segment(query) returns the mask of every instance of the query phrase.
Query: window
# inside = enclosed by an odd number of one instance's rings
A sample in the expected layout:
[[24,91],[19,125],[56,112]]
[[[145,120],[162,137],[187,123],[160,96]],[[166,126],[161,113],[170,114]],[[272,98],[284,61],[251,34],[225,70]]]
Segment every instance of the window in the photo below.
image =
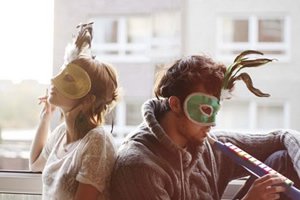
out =
[[[181,54],[181,10],[167,10],[150,14],[122,15],[100,15],[91,19],[94,23],[93,53],[98,57],[113,64],[117,68],[119,75],[122,89],[125,95],[121,102],[119,102],[115,111],[115,126],[114,135],[118,144],[123,140],[123,136],[127,135],[135,127],[142,122],[141,107],[144,101],[152,96],[152,90],[156,64],[169,62]],[[109,129],[109,122],[107,126]]]
[[127,125],[136,126],[142,122],[141,109],[141,107],[143,103],[143,101],[127,101],[126,104],[126,123]]
[[148,15],[120,16],[101,16],[91,19],[95,22],[94,29],[94,35],[93,46],[95,54],[111,62],[150,62],[152,58],[159,59],[170,59],[170,57],[175,57],[179,55],[180,51],[180,11],[168,11],[170,12],[165,12]]
[[279,128],[289,128],[289,104],[282,101],[272,101],[268,100],[268,102],[264,101],[258,101],[236,100],[226,100],[222,102],[221,109],[217,116],[217,124],[216,128],[232,129],[243,130],[265,130]]
[[290,46],[289,37],[290,31],[289,26],[289,17],[285,16],[258,16],[253,15],[249,16],[223,16],[218,18],[217,23],[217,55],[227,61],[232,60],[233,57],[242,51],[248,49],[253,49],[258,50],[262,52],[268,56],[277,58],[280,61],[285,61],[289,59],[290,53]]
[[[0,143],[0,170],[28,170],[28,162],[30,145],[35,133],[35,129],[38,123],[40,111],[42,107],[38,104],[38,97],[43,96],[50,81],[52,74],[52,59],[53,9],[53,0],[43,2],[36,0],[30,0],[28,1],[9,1],[0,3],[0,21],[4,31],[2,31],[0,40],[1,46],[0,53],[3,58],[0,67]],[[2,198],[11,198],[6,196]]]

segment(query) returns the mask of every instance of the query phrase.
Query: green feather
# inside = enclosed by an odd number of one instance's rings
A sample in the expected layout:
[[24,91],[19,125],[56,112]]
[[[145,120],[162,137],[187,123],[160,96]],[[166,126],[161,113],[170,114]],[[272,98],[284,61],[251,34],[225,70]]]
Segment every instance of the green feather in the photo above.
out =
[[259,58],[255,59],[246,57],[248,55],[256,54],[257,55],[263,55],[263,53],[259,51],[253,50],[247,50],[242,52],[235,58],[233,63],[228,67],[224,75],[223,83],[222,88],[225,89],[229,89],[233,87],[234,83],[238,80],[242,80],[250,91],[257,96],[262,97],[267,97],[271,95],[262,92],[258,89],[253,87],[252,79],[250,78],[249,74],[245,73],[238,74],[242,69],[247,68],[258,67],[273,61],[273,59],[265,58]]

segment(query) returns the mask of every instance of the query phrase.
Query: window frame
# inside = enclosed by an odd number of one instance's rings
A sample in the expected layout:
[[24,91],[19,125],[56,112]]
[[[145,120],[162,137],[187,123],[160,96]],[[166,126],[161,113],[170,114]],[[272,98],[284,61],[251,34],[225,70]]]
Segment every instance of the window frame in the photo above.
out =
[[[282,107],[282,114],[281,118],[283,119],[283,127],[281,128],[288,129],[290,128],[290,104],[288,101],[282,100],[276,99],[278,100],[257,100],[253,99],[249,100],[245,99],[237,99],[233,100],[228,100],[232,102],[229,103],[233,105],[236,103],[243,103],[248,105],[245,108],[248,116],[248,120],[247,127],[241,129],[241,128],[237,127],[225,128],[221,126],[218,126],[218,120],[217,123],[217,129],[223,129],[238,130],[242,131],[257,130],[264,130],[264,129],[257,126],[258,122],[258,117],[259,107],[262,106],[278,106]],[[226,113],[222,116],[226,118]]]
[[[225,61],[230,62],[236,55],[233,53],[225,53],[222,51],[243,51],[247,49],[252,49],[262,51],[262,52],[267,51],[282,51],[282,54],[269,54],[265,53],[266,56],[276,58],[280,62],[286,62],[290,61],[291,57],[291,47],[290,43],[291,38],[290,17],[284,14],[268,15],[254,14],[250,15],[242,14],[222,14],[217,17],[216,38],[216,53],[217,57]],[[222,36],[223,38],[224,33],[222,20],[227,18],[233,20],[248,20],[248,42],[224,42]],[[258,42],[258,24],[259,20],[275,20],[279,19],[283,21],[283,42]]]
[[[97,19],[106,19],[112,21],[117,21],[117,40],[115,43],[111,42],[103,43],[94,43],[93,48],[97,56],[109,61],[110,62],[135,63],[148,63],[153,61],[151,60],[168,60],[175,57],[179,56],[181,53],[181,42],[182,38],[181,33],[177,37],[173,38],[166,38],[156,37],[152,35],[149,39],[148,37],[146,42],[140,42],[132,43],[127,41],[128,33],[129,32],[126,25],[128,20],[132,17],[139,17],[143,16],[147,17],[151,17],[152,23],[154,23],[154,19],[153,17],[156,13],[152,14],[144,15],[121,15],[111,16],[113,15],[105,16],[106,15],[93,17],[91,20],[97,22]],[[164,55],[155,54],[155,48],[159,48],[162,47],[168,49],[164,51]],[[126,51],[137,51],[140,53],[127,54],[126,55]],[[116,54],[105,53],[105,51],[115,51]],[[180,23],[179,26],[180,29]]]

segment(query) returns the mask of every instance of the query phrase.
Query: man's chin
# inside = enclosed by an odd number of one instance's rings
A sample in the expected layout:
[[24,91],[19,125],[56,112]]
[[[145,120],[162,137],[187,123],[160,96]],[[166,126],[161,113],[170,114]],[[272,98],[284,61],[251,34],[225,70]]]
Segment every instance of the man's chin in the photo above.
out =
[[199,140],[201,139],[194,139],[191,141],[189,142],[194,145],[201,146],[204,144],[205,140],[204,137],[203,139]]

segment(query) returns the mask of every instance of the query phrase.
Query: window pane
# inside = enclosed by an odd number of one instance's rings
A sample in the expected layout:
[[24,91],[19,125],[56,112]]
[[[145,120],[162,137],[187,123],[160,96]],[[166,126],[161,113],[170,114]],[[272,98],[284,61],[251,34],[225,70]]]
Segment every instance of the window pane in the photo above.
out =
[[151,17],[141,16],[139,17],[132,17],[128,18],[127,23],[128,37],[127,39],[128,43],[136,43],[141,42],[139,43],[145,42],[151,38],[151,32],[152,28]]
[[245,129],[249,128],[249,119],[248,110],[249,104],[246,102],[240,102],[231,100],[230,102],[228,101],[223,101],[221,107],[221,108],[217,116],[216,128],[235,129]]
[[284,127],[283,112],[283,106],[277,105],[278,106],[266,105],[259,105],[257,109],[257,128],[262,129],[269,129],[280,128]]
[[96,43],[116,43],[118,39],[117,37],[118,29],[118,21],[115,19],[110,19],[108,18],[102,19],[99,18],[95,20],[95,26],[93,26],[94,32],[98,34],[94,34],[93,42]]
[[[38,105],[38,98],[44,96],[52,75],[53,53],[53,27],[54,1],[45,1],[31,0],[29,1],[9,1],[0,3],[0,21],[3,28],[0,40],[1,47],[0,54],[3,57],[0,68],[0,164],[0,170],[27,170],[30,145],[35,134],[35,130],[39,119],[40,111],[43,105]],[[0,198],[7,199],[11,199],[7,196]]]
[[222,30],[224,34],[223,35],[223,42],[248,42],[248,20],[238,19],[223,19],[223,26]]
[[142,121],[141,112],[141,108],[142,102],[137,101],[131,102],[126,102],[126,125],[137,125]]
[[154,18],[153,21],[154,26],[153,31],[153,37],[159,37],[172,38],[176,37],[175,38],[179,37],[180,29],[180,13],[178,12],[167,12],[165,13],[159,13],[154,15],[153,18]]
[[38,97],[44,95],[47,87],[49,87],[45,84],[41,84],[36,81],[25,81],[15,84],[9,81],[0,81],[0,156],[0,169],[19,170],[23,170],[28,169],[28,163],[30,144],[35,134],[35,130],[39,117],[42,106],[38,104]]
[[283,34],[284,24],[283,20],[279,20],[279,19],[277,20],[259,20],[258,35],[259,42],[283,42]]

